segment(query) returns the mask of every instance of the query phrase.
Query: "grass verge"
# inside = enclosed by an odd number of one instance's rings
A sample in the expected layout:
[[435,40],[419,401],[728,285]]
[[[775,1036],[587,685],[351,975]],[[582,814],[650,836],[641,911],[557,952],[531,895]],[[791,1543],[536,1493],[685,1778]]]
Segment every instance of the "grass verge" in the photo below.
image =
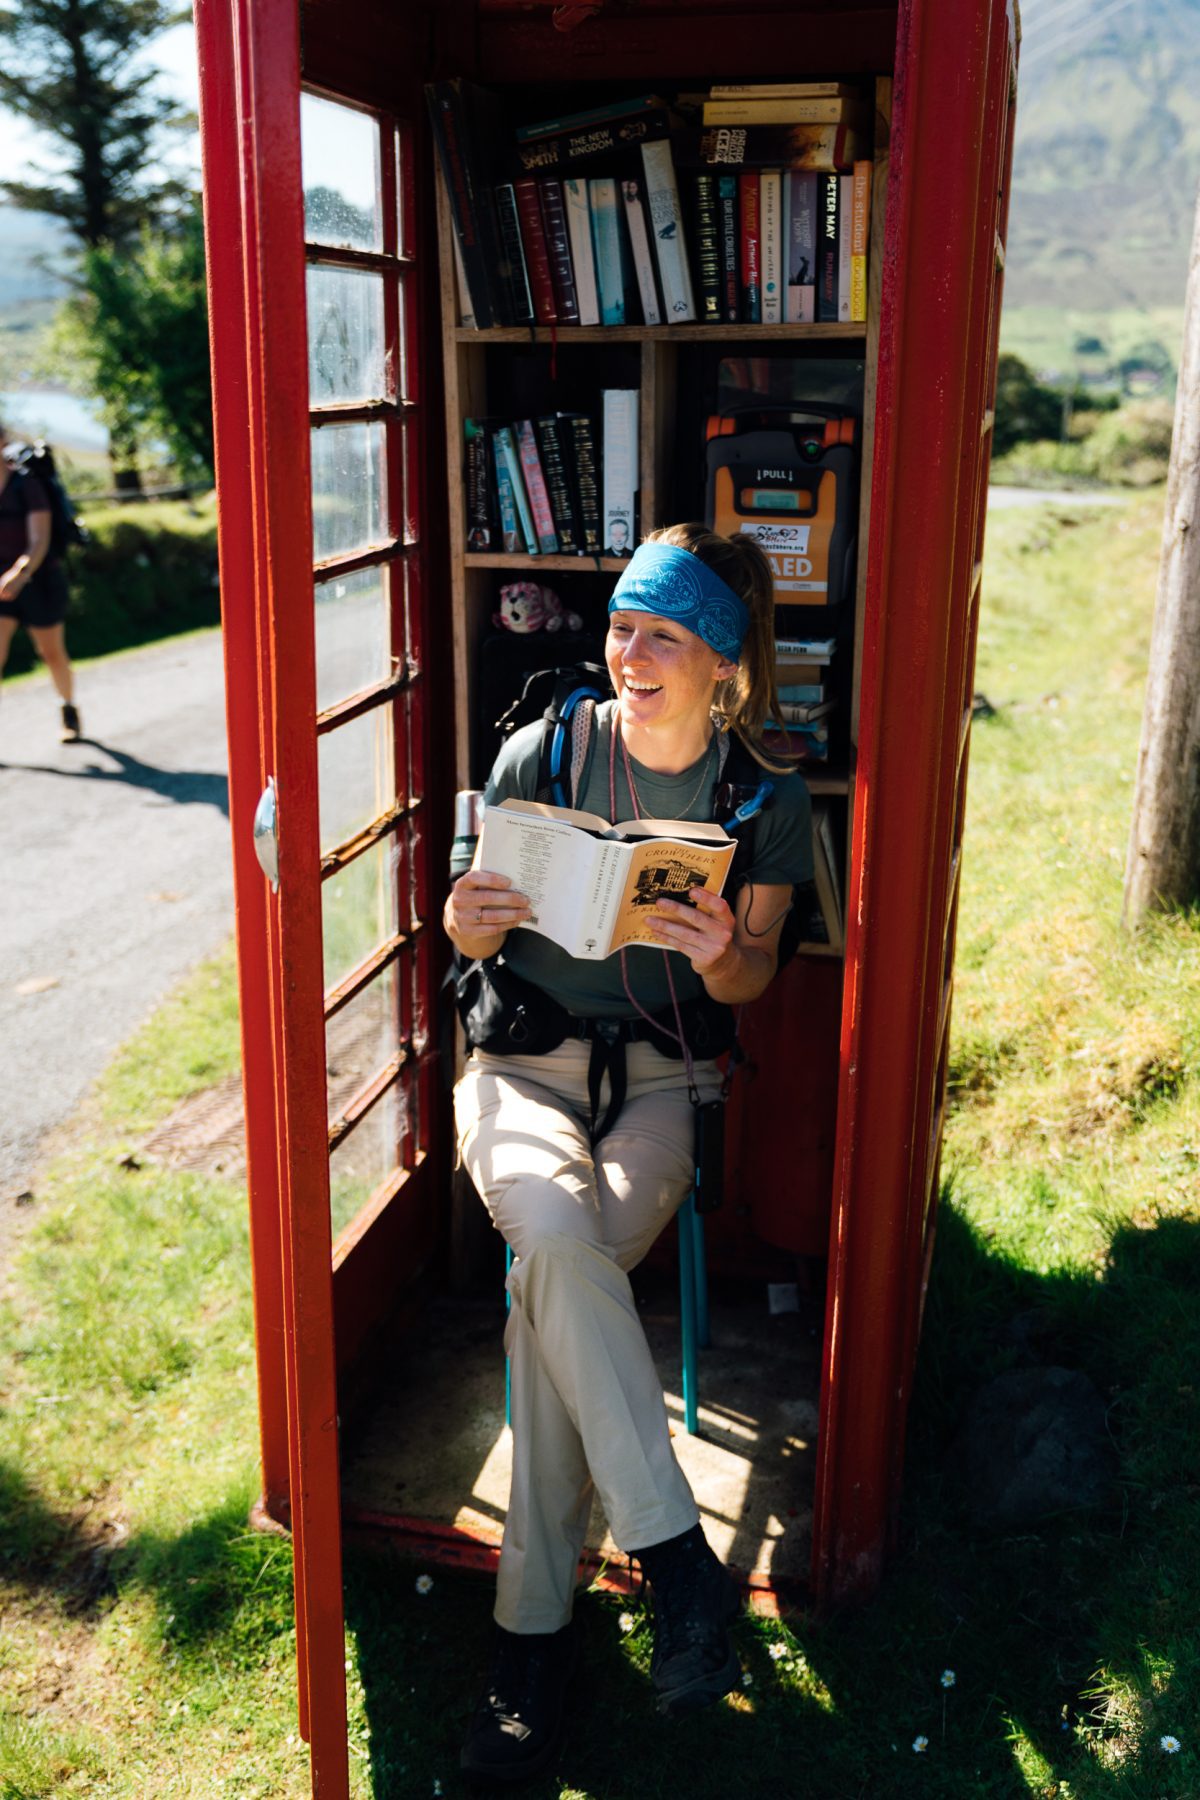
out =
[[[1200,1789],[1195,1718],[1200,1669],[1195,1368],[1200,1357],[1200,1101],[1200,918],[1167,918],[1127,940],[1117,921],[1162,504],[1155,495],[1100,513],[1056,505],[992,519],[978,681],[995,711],[974,732],[946,1154],[947,1190],[922,1345],[898,1547],[875,1603],[818,1625],[744,1620],[738,1638],[749,1683],[704,1721],[671,1726],[653,1716],[647,1681],[650,1633],[643,1610],[589,1595],[581,1607],[588,1673],[557,1775],[532,1789],[533,1800],[707,1800],[747,1791],[830,1799],[1194,1800]],[[118,1166],[126,1152],[178,1099],[236,1066],[229,961],[201,970],[115,1064],[93,1098],[74,1149],[53,1169],[4,1311],[6,1390],[0,1427],[5,1599],[0,1797],[306,1794],[307,1759],[295,1736],[289,1546],[246,1532],[256,1462],[244,1197],[233,1184]],[[489,1598],[483,1582],[439,1572],[423,1594],[411,1564],[357,1550],[346,1566],[354,1795],[374,1800],[457,1792],[457,1741],[487,1653]],[[1118,1473],[1110,1501],[1012,1532],[975,1525],[959,1471],[958,1433],[987,1377],[1033,1362],[1083,1370],[1104,1395]]]

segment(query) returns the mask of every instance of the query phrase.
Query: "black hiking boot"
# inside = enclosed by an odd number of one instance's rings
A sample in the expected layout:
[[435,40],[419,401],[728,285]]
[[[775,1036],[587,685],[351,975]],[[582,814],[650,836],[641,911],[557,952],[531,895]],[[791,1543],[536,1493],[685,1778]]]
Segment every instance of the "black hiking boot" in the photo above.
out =
[[740,1607],[739,1585],[714,1555],[699,1524],[680,1536],[635,1553],[651,1585],[655,1623],[655,1640],[650,1673],[659,1696],[658,1708],[661,1713],[680,1714],[713,1704],[737,1685],[741,1667],[728,1630]]
[[496,1646],[488,1687],[477,1706],[460,1759],[462,1771],[475,1780],[517,1784],[543,1773],[558,1749],[564,1721],[566,1689],[575,1667],[579,1647],[573,1621],[556,1633],[517,1635],[498,1627]]
[[64,702],[61,708],[60,742],[67,743],[79,741],[82,734],[80,716],[76,707],[71,702]]

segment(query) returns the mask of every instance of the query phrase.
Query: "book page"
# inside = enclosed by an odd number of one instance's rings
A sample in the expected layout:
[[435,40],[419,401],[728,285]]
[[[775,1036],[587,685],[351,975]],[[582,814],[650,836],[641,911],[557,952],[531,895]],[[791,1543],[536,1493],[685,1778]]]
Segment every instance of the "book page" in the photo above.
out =
[[716,895],[721,892],[735,853],[735,843],[722,833],[725,840],[723,847],[684,843],[673,839],[636,842],[621,847],[628,858],[627,873],[612,922],[609,954],[626,945],[640,942],[668,948],[648,927],[645,917],[660,897],[686,901],[691,886],[703,886]]
[[478,867],[508,877],[516,891],[528,897],[532,917],[513,928],[541,932],[575,955],[584,897],[592,883],[593,861],[598,841],[576,826],[543,815],[553,809],[539,807],[530,812],[531,802],[486,808],[480,841]]

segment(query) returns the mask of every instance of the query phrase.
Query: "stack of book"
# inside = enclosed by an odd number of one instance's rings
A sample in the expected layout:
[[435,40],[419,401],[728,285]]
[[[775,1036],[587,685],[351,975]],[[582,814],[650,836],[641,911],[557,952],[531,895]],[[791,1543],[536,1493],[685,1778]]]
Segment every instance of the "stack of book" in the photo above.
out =
[[604,389],[600,422],[581,412],[555,412],[509,423],[490,419],[464,420],[465,454],[466,546],[469,553],[500,552],[527,555],[629,556],[635,539],[638,474],[638,390]]
[[779,718],[767,723],[787,731],[792,752],[807,761],[827,761],[829,754],[829,720],[836,704],[829,691],[828,674],[835,647],[834,638],[776,638],[776,679],[779,698]]
[[434,133],[454,226],[460,323],[474,328],[526,325],[657,325],[697,321],[713,323],[862,322],[866,316],[866,267],[871,171],[865,102],[858,89],[835,81],[712,89],[710,94],[666,100],[653,94],[506,130],[491,95],[460,80],[427,89]]

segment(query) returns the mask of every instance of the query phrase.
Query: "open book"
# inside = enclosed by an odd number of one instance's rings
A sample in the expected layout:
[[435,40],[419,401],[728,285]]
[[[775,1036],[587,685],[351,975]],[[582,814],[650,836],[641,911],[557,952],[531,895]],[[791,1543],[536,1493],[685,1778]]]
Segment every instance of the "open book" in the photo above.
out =
[[529,898],[533,915],[519,927],[543,933],[575,957],[600,961],[626,945],[642,943],[666,947],[647,927],[646,915],[660,897],[687,902],[690,887],[701,886],[719,895],[734,855],[736,844],[721,827],[708,822],[643,820],[610,824],[598,815],[528,801],[508,800],[485,810],[477,864],[482,869],[507,876],[516,890]]

